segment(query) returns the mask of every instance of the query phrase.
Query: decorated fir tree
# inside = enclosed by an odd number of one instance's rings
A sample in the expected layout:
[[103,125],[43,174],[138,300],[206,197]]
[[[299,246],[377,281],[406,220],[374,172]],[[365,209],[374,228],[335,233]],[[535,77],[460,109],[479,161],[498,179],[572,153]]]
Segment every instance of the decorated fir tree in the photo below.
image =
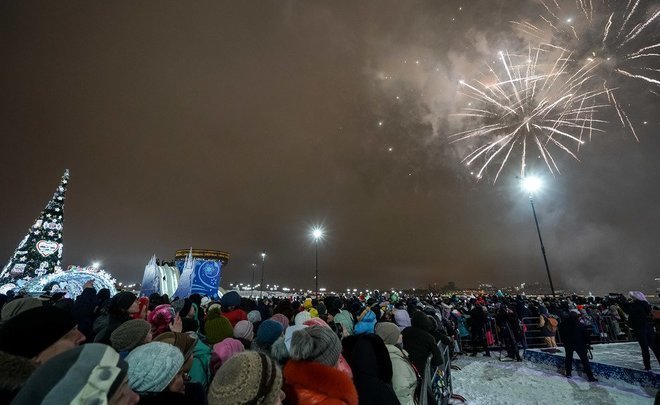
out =
[[53,196],[27,234],[19,244],[13,255],[0,274],[0,285],[13,284],[12,288],[16,287],[20,288],[31,278],[42,276],[60,269],[63,246],[62,242],[63,220],[63,211],[67,186],[70,172],[66,169],[58,187]]

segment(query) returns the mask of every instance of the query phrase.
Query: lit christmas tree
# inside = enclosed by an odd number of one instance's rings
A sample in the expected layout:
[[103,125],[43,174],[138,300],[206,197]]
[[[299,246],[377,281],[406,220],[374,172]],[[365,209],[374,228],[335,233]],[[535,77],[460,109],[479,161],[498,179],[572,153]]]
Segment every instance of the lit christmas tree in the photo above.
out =
[[61,263],[63,246],[62,242],[63,220],[63,211],[69,174],[67,168],[56,191],[28,233],[19,244],[12,257],[0,274],[0,286],[5,290],[17,287],[22,288],[26,282],[35,277],[40,277],[61,270]]

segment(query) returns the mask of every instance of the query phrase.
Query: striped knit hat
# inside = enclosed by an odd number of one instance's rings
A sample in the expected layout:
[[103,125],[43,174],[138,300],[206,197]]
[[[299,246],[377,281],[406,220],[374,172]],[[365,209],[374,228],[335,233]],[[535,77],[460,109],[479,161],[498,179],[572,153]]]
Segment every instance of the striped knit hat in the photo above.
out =
[[77,404],[106,403],[113,395],[121,385],[127,375],[128,365],[113,348],[103,344],[91,343],[64,352],[54,357],[39,367],[27,381],[12,403],[17,405],[46,404]]

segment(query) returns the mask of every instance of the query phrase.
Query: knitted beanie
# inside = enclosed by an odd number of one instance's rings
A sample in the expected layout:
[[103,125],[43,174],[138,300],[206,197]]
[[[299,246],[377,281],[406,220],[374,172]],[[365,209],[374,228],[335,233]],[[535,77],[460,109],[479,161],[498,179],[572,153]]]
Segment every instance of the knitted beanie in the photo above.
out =
[[41,306],[23,312],[9,319],[0,329],[0,350],[12,354],[29,358],[33,358],[71,331],[77,324],[69,312],[53,306]]
[[170,332],[165,332],[154,339],[154,341],[166,343],[172,345],[176,347],[180,350],[184,357],[184,362],[188,360],[193,355],[193,351],[197,343],[197,339],[188,334],[184,333]]
[[205,319],[208,320],[214,319],[218,317],[222,316],[221,308],[218,304],[213,304],[208,310]]
[[36,298],[28,297],[26,298],[15,299],[5,304],[2,308],[0,318],[2,321],[6,321],[11,318],[17,315],[30,309],[42,306],[42,301]]
[[261,319],[261,314],[258,310],[255,310],[251,311],[247,314],[248,320],[249,321],[254,324],[254,323],[259,322],[263,319]]
[[304,322],[303,325],[310,326],[314,326],[316,325],[325,327],[330,328],[330,327],[323,319],[316,317],[317,318],[312,318]]
[[128,377],[130,388],[139,393],[155,393],[164,391],[180,370],[184,363],[184,358],[180,350],[174,346],[163,342],[152,342],[135,348],[125,359],[129,366]]
[[294,324],[299,325],[312,318],[309,312],[305,311],[304,311],[297,313],[294,319]]
[[128,370],[128,365],[115,350],[105,344],[90,343],[58,354],[37,368],[11,403],[17,405],[48,404],[95,403],[107,403],[124,381]]
[[110,337],[110,341],[113,348],[119,352],[128,351],[143,343],[148,334],[151,330],[151,326],[147,321],[140,319],[133,319],[123,323],[116,329],[112,333]]
[[237,307],[239,306],[241,302],[241,298],[237,291],[230,291],[226,293],[221,297],[221,304],[223,308],[233,307]]
[[220,365],[224,364],[230,358],[237,353],[244,351],[244,346],[239,340],[232,338],[227,338],[220,342],[213,345],[213,350],[218,357],[220,361]]
[[281,324],[273,320],[269,319],[261,323],[258,329],[255,341],[259,346],[263,347],[267,347],[271,345],[281,336],[284,329]]
[[318,326],[314,326],[299,330],[293,333],[290,352],[292,360],[313,361],[333,367],[337,366],[342,347],[341,342],[336,334],[329,328]]
[[217,372],[209,388],[208,397],[208,405],[275,404],[278,399],[283,381],[281,371],[272,359],[262,353],[247,351],[233,355]]
[[245,320],[241,320],[234,326],[233,333],[234,338],[241,338],[250,341],[252,341],[254,337],[254,328],[251,322]]
[[378,322],[375,327],[375,334],[381,337],[385,344],[390,345],[395,345],[398,343],[401,332],[399,328],[396,324],[389,322]]
[[121,291],[111,298],[108,309],[109,314],[116,314],[125,313],[137,299],[137,296],[131,292],[125,291]]
[[287,328],[289,325],[289,319],[284,315],[279,313],[275,313],[270,319],[279,323],[280,323],[283,329]]
[[206,320],[205,325],[205,330],[208,342],[211,346],[229,337],[233,337],[233,329],[230,322],[227,318],[223,316],[219,316],[219,317]]
[[167,304],[161,304],[156,307],[152,312],[150,312],[147,318],[148,322],[153,326],[154,337],[164,332],[169,331],[169,327],[174,319],[175,312],[171,305]]

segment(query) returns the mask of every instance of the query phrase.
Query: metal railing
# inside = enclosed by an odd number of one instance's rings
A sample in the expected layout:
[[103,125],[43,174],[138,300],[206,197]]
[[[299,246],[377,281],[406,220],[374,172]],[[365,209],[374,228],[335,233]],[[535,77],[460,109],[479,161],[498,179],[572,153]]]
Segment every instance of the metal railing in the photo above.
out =
[[422,378],[422,384],[419,401],[419,405],[423,405],[436,404],[445,405],[449,404],[450,399],[454,396],[452,387],[451,372],[451,356],[450,348],[439,341],[438,346],[442,359],[442,364],[433,370],[431,368],[432,354],[427,359]]

